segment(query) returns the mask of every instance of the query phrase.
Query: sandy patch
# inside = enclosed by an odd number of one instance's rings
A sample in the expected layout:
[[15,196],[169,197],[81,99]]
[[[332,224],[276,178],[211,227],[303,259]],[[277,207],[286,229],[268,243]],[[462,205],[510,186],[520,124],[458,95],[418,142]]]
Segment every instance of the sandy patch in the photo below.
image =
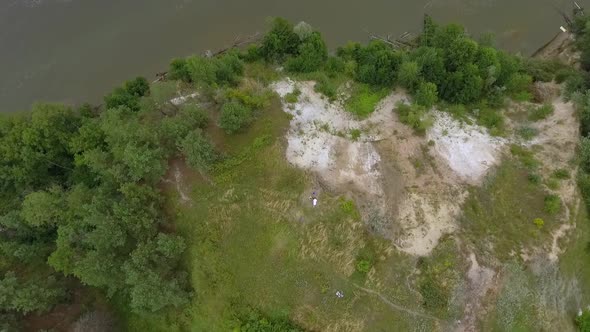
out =
[[560,98],[553,100],[554,113],[545,120],[532,124],[539,134],[529,144],[538,146],[535,153],[538,160],[543,161],[539,171],[546,177],[550,177],[553,171],[557,169],[565,169],[571,172],[569,179],[561,180],[558,188],[553,191],[561,198],[564,212],[561,218],[561,225],[552,233],[552,242],[547,244],[548,257],[551,262],[555,262],[562,251],[559,246],[559,240],[567,236],[568,232],[575,228],[575,221],[579,203],[576,180],[577,168],[572,167],[576,149],[579,139],[579,127],[572,102],[565,102]]
[[[465,127],[441,113],[437,113],[434,129],[423,137],[415,135],[409,127],[399,122],[397,115],[393,110],[398,102],[409,100],[403,92],[395,91],[381,101],[368,119],[359,120],[346,112],[340,102],[330,103],[313,90],[314,82],[297,82],[286,80],[274,84],[274,90],[283,98],[297,87],[301,93],[296,104],[284,103],[284,110],[293,116],[287,138],[286,156],[289,162],[318,176],[319,180],[332,191],[349,195],[355,198],[364,221],[370,229],[390,239],[400,250],[415,255],[428,255],[437,244],[442,235],[456,231],[456,219],[461,211],[461,205],[467,195],[466,184],[479,181],[490,167],[496,163],[496,154],[501,144],[475,126]],[[356,141],[351,139],[350,132],[357,129],[362,133]],[[478,156],[475,163],[471,161],[474,153]],[[428,142],[434,140],[434,149]],[[482,147],[488,143],[491,147]]]
[[457,331],[473,331],[477,330],[477,316],[483,307],[482,301],[486,295],[493,287],[496,280],[496,275],[495,271],[479,264],[476,256],[473,252],[469,254],[470,267],[467,273],[468,283],[467,292],[468,290],[467,302],[464,309],[464,315],[458,326]]
[[498,164],[501,151],[506,142],[504,139],[493,137],[487,133],[486,129],[479,126],[462,123],[454,119],[448,114],[438,111],[433,112],[436,119],[432,127],[428,132],[428,137],[436,143],[434,149],[462,179],[472,184],[478,184],[483,178],[490,168]]
[[[351,186],[360,192],[378,197],[383,196],[383,190],[380,183],[381,174],[379,168],[381,158],[371,142],[377,133],[368,131],[369,120],[359,121],[353,118],[351,114],[345,112],[339,103],[329,103],[318,94],[314,92],[312,82],[296,83],[301,92],[298,102],[293,105],[287,105],[284,110],[292,115],[291,128],[287,136],[288,145],[286,155],[289,162],[303,169],[314,171],[320,175],[330,187]],[[294,90],[296,82],[288,80],[280,82],[275,85],[275,91],[282,97]],[[354,129],[363,130],[361,136],[356,142],[346,137]]]
[[196,92],[194,93],[182,96],[176,97],[170,100],[170,104],[171,103],[176,106],[179,106],[183,104],[188,100],[196,98],[198,95],[199,97],[199,93]]

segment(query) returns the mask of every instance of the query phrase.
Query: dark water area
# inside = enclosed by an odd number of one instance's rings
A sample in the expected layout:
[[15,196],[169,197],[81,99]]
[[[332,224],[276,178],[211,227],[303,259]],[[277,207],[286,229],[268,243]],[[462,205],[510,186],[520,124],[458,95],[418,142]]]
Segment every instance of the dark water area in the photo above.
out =
[[[140,75],[153,78],[155,73],[166,69],[171,58],[218,49],[231,43],[237,35],[243,36],[264,31],[268,16],[283,16],[295,22],[303,20],[320,30],[333,48],[349,40],[367,41],[367,31],[377,34],[397,36],[405,32],[419,32],[424,13],[428,13],[441,23],[453,22],[462,23],[473,36],[488,32],[495,33],[499,47],[528,55],[554,36],[564,22],[557,9],[571,13],[572,1],[552,0],[343,0],[336,1],[300,0],[296,1],[272,0],[0,0],[0,112],[11,112],[27,109],[34,101],[47,101],[77,103],[85,101],[99,104],[104,94],[126,79]],[[577,1],[588,8],[590,0]]]

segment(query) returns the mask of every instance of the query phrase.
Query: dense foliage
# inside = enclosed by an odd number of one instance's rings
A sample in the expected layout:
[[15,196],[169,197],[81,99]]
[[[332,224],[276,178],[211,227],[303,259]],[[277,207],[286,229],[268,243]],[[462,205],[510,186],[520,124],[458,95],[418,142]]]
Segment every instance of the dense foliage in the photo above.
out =
[[[137,312],[151,312],[167,306],[179,306],[187,301],[189,294],[185,275],[178,272],[179,262],[184,246],[182,238],[161,231],[169,222],[162,211],[161,199],[156,186],[166,169],[166,159],[177,150],[174,141],[195,143],[193,131],[204,122],[198,111],[182,109],[176,117],[154,122],[144,121],[135,110],[141,96],[148,93],[144,79],[137,79],[117,89],[105,98],[108,105],[115,106],[99,114],[85,108],[75,110],[61,105],[36,104],[29,115],[6,117],[0,120],[0,147],[2,175],[0,182],[2,190],[0,247],[5,261],[6,272],[0,281],[1,309],[25,312],[47,309],[64,297],[63,276],[76,276],[83,284],[104,289],[108,295],[128,299],[131,308]],[[172,130],[164,125],[174,121],[185,127]],[[134,97],[119,99],[112,95],[126,95]],[[36,276],[43,270],[45,277]]]

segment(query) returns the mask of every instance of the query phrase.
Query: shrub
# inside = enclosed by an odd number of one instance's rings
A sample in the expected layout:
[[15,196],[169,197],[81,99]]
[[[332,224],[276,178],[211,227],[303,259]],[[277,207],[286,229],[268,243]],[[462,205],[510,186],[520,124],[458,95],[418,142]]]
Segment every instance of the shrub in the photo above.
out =
[[352,129],[350,132],[351,139],[355,141],[356,141],[360,138],[361,134],[361,130],[359,129]]
[[187,62],[186,59],[180,58],[176,58],[171,61],[167,77],[172,80],[181,80],[188,83],[192,82],[191,76],[187,66]]
[[285,95],[285,101],[288,103],[295,103],[297,102],[300,95],[301,95],[301,92],[296,86],[292,92]]
[[516,73],[511,76],[506,84],[506,90],[514,96],[516,96],[525,92],[530,93],[530,89],[532,85],[532,77],[528,75],[520,73]]
[[186,59],[186,67],[190,75],[190,81],[200,84],[210,85],[214,83],[216,78],[215,71],[215,65],[212,59],[199,56],[192,56]]
[[546,213],[553,214],[557,214],[561,209],[561,201],[559,197],[559,196],[552,194],[546,196],[544,200],[545,206],[544,208]]
[[338,88],[335,83],[330,80],[325,74],[321,74],[316,78],[314,88],[315,91],[321,93],[327,97],[331,101],[335,100],[337,96],[337,90]]
[[556,190],[559,189],[560,185],[559,181],[557,179],[553,178],[549,178],[548,180],[547,178],[546,185],[547,187],[552,190]]
[[430,82],[422,82],[419,87],[415,94],[415,100],[418,104],[428,108],[432,107],[438,100],[438,93],[437,88],[435,84]]
[[544,220],[540,218],[535,218],[533,221],[533,222],[537,227],[538,229],[542,229],[544,225]]
[[423,298],[423,306],[428,309],[433,310],[438,310],[446,307],[450,296],[448,290],[442,287],[439,282],[435,281],[432,276],[424,276],[420,281],[418,285],[418,289]]
[[570,68],[560,68],[562,69],[557,70],[555,74],[555,81],[560,84],[567,81],[572,76],[576,75],[576,71],[574,69]]
[[215,73],[216,83],[221,85],[226,84],[233,85],[237,83],[239,79],[243,74],[244,68],[244,64],[234,52],[230,52],[214,60],[215,69]]
[[418,63],[414,61],[405,61],[400,65],[399,70],[397,74],[397,80],[400,85],[411,91],[415,90],[419,82],[420,76],[420,69]]
[[523,91],[521,92],[515,93],[512,95],[512,99],[519,102],[531,102],[533,99],[533,95],[531,92],[527,91]]
[[477,123],[489,129],[490,129],[490,134],[495,135],[499,135],[503,132],[504,128],[504,118],[501,111],[492,109],[488,107],[484,107],[477,112]]
[[537,121],[545,119],[549,116],[554,113],[554,108],[552,104],[543,104],[543,105],[536,108],[530,111],[529,118],[529,120],[533,121]]
[[554,171],[552,175],[554,178],[561,179],[568,179],[570,178],[570,174],[568,170],[566,169],[558,169]]
[[530,182],[537,185],[538,184],[540,184],[542,179],[538,174],[534,173],[529,173],[527,177]]
[[190,75],[190,81],[206,85],[211,85],[215,84],[222,85],[232,85],[236,84],[243,73],[244,67],[243,63],[235,53],[231,52],[217,58],[206,58],[197,56],[189,57],[186,61],[186,67]]
[[252,120],[253,114],[253,110],[238,102],[234,101],[231,101],[226,103],[222,106],[220,119],[219,126],[223,129],[229,134],[235,133],[244,127],[250,124]]
[[510,148],[511,154],[519,158],[520,162],[527,168],[531,170],[536,168],[539,166],[539,162],[534,158],[534,154],[530,151],[523,147],[519,145],[513,144]]
[[339,207],[340,211],[346,215],[356,219],[360,218],[359,212],[358,211],[353,200],[349,200],[344,198],[340,198],[339,201]]
[[523,68],[526,74],[528,74],[535,81],[549,82],[553,80],[558,70],[563,68],[565,66],[557,61],[547,60],[542,60],[534,58],[530,58],[523,61]]
[[357,85],[353,90],[351,95],[346,102],[345,107],[346,111],[350,112],[360,117],[366,117],[375,110],[375,108],[381,99],[385,97],[386,93],[386,90],[372,88],[367,85]]
[[254,85],[255,86],[243,86],[238,89],[229,89],[226,93],[226,99],[231,100],[237,101],[244,105],[253,110],[260,110],[268,107],[273,96],[272,92],[266,89],[261,88]]
[[218,157],[211,142],[204,136],[200,130],[194,130],[189,133],[182,141],[179,147],[185,157],[188,164],[195,169],[204,170],[208,170]]
[[367,260],[363,259],[362,259],[358,261],[356,265],[356,270],[361,273],[364,274],[368,273],[370,270],[372,266],[371,262]]
[[325,70],[328,75],[329,76],[333,77],[337,75],[345,72],[346,68],[346,63],[341,58],[332,56],[327,59],[325,66]]
[[247,62],[254,62],[259,60],[263,57],[262,54],[260,45],[252,44],[248,46],[247,46],[246,50],[240,55],[243,60]]
[[527,126],[523,126],[518,129],[518,135],[522,137],[525,140],[530,140],[534,137],[538,135],[538,133],[537,129]]
[[241,315],[237,318],[237,327],[232,331],[247,332],[277,332],[281,331],[288,332],[302,332],[305,330],[298,326],[287,318],[277,317],[273,317],[265,316],[259,312],[254,310],[249,310]]
[[589,79],[588,77],[588,73],[576,71],[576,72],[568,77],[565,81],[565,86],[564,93],[565,97],[569,99],[575,92],[580,91],[584,91],[588,86]]
[[432,125],[432,119],[427,116],[425,110],[422,106],[415,104],[409,105],[401,102],[396,105],[396,112],[398,113],[400,121],[405,124],[413,128],[416,132],[420,134],[424,134],[428,128]]

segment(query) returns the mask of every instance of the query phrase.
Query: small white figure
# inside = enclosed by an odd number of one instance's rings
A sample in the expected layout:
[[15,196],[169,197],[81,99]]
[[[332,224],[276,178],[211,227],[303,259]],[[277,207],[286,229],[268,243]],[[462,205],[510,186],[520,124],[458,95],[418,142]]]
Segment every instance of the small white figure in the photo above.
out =
[[314,191],[310,197],[310,199],[312,202],[313,207],[315,207],[317,205],[317,201],[318,201],[316,196],[316,192]]
[[344,296],[343,292],[339,291],[338,292],[337,290],[336,295],[338,298],[343,298]]

